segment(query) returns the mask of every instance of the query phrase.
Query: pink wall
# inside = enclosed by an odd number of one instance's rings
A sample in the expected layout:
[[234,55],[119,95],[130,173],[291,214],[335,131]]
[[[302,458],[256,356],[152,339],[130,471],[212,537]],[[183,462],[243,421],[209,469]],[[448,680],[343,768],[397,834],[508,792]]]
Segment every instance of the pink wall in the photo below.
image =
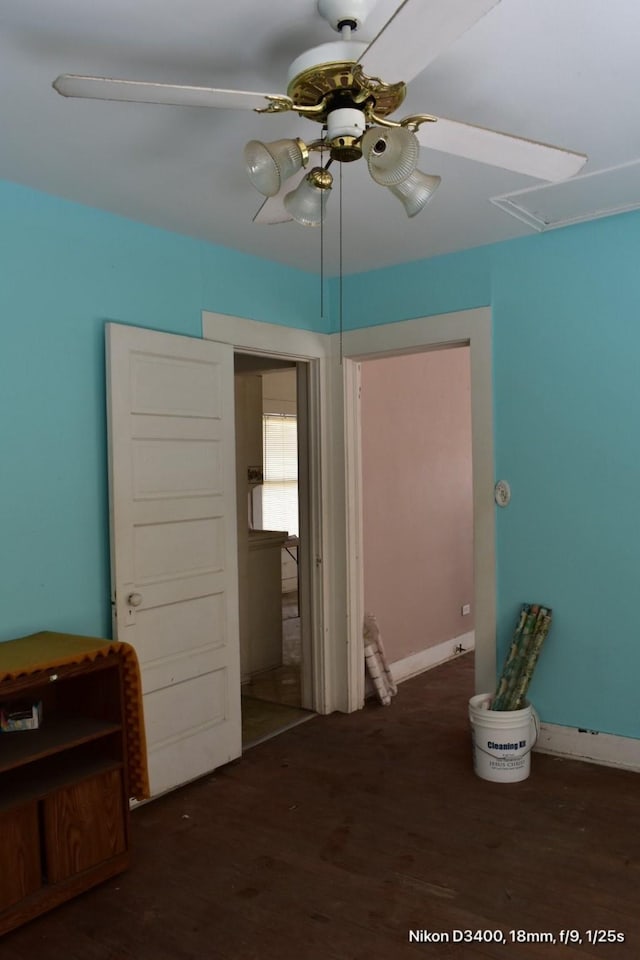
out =
[[461,616],[461,604],[473,602],[473,522],[469,348],[456,348],[362,362],[362,441],[365,610],[376,615],[390,663],[473,630],[473,615]]

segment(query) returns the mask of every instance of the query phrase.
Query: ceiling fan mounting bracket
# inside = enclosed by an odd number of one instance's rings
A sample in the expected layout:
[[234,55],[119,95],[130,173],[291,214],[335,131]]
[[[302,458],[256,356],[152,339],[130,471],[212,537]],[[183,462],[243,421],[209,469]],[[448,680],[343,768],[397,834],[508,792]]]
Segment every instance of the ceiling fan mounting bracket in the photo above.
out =
[[318,0],[318,12],[330,25],[335,30],[340,32],[345,25],[356,31],[366,19],[372,5],[371,0]]
[[367,114],[367,121],[383,127],[392,128],[405,128],[414,133],[418,130],[422,123],[433,123],[437,122],[437,117],[427,114],[416,114],[408,116],[399,121],[390,120],[379,115],[374,109],[370,109]]
[[290,97],[282,95],[271,94],[264,96],[268,103],[267,107],[258,107],[254,108],[254,112],[259,113],[280,113],[289,111],[293,109],[293,102]]

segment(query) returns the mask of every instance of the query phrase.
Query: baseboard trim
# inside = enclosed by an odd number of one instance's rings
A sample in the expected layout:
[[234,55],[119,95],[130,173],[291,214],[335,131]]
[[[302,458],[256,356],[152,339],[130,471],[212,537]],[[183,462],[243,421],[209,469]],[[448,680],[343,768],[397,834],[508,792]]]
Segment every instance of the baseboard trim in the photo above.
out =
[[602,765],[640,772],[640,740],[596,731],[545,723],[541,723],[539,736],[534,751],[566,758],[586,761]]
[[396,683],[404,681],[453,658],[475,649],[475,634],[473,630],[460,636],[425,649],[400,660],[391,663],[390,667],[393,678]]
[[[640,739],[609,734],[596,731],[553,724],[542,722],[534,751],[569,759],[574,759],[640,773]],[[390,664],[391,673],[395,682],[399,683],[469,651],[475,649],[475,633],[471,631],[456,638],[436,645]]]

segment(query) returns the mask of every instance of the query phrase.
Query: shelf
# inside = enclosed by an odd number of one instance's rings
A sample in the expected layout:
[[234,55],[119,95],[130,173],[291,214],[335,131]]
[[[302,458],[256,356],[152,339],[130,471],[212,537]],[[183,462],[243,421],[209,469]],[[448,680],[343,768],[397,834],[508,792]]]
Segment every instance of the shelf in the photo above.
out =
[[122,729],[120,725],[91,718],[62,718],[54,717],[48,723],[45,715],[43,726],[39,729],[0,734],[0,774],[55,754],[118,732]]
[[0,680],[0,703],[9,707],[41,701],[43,722],[41,728],[0,734],[0,936],[126,868],[129,861],[129,736],[138,742],[139,676],[127,645],[68,635],[44,633],[0,644],[5,679]]

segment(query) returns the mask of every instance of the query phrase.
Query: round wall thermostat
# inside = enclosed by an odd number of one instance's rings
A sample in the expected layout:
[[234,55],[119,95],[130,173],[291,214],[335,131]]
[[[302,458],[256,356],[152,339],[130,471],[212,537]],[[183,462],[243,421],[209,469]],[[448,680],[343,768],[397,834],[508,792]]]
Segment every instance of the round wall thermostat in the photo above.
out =
[[507,481],[501,480],[496,483],[494,490],[495,501],[498,506],[505,507],[509,504],[511,497],[511,492],[510,487]]

